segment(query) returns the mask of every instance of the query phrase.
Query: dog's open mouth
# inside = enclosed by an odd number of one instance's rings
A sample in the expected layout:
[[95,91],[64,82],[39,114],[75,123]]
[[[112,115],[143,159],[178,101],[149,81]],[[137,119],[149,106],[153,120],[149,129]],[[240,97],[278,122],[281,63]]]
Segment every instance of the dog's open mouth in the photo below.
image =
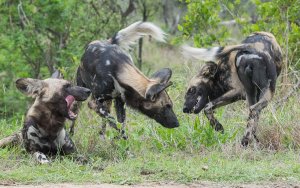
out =
[[198,96],[196,102],[196,103],[192,109],[191,112],[194,113],[198,113],[200,106],[200,104],[201,96]]
[[73,120],[76,119],[77,115],[76,113],[75,113],[71,110],[72,106],[73,102],[74,104],[75,99],[72,95],[68,95],[65,99],[65,100],[67,103],[67,107],[69,119]]

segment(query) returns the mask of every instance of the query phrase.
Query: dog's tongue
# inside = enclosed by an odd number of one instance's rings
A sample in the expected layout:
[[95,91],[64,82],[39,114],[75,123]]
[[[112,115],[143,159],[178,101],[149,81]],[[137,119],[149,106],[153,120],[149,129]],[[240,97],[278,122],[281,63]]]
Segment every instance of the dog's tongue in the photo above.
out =
[[65,99],[66,103],[67,101],[68,114],[70,119],[74,119],[77,117],[77,113],[76,115],[75,113],[70,110],[72,109],[70,109],[72,105],[75,100],[75,99],[72,95],[68,95]]
[[65,99],[66,100],[68,109],[70,108],[72,104],[75,100],[75,99],[72,95],[68,95]]

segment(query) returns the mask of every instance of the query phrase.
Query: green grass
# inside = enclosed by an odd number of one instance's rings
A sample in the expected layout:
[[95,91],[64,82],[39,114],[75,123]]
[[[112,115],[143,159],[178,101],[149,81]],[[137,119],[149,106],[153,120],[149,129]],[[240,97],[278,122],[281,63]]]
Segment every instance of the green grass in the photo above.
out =
[[[246,149],[240,147],[240,141],[244,131],[248,112],[244,101],[216,110],[216,116],[226,129],[224,134],[217,133],[211,128],[203,114],[197,115],[188,115],[181,113],[185,89],[188,81],[197,71],[199,63],[183,64],[177,53],[173,52],[165,47],[160,48],[148,43],[145,57],[147,61],[143,69],[144,74],[152,74],[155,70],[165,67],[171,67],[173,71],[172,80],[175,84],[167,90],[173,100],[175,112],[178,116],[181,127],[174,129],[167,129],[137,112],[127,108],[127,129],[128,140],[118,140],[114,138],[118,133],[111,128],[107,128],[106,141],[101,140],[98,135],[101,119],[84,104],[77,121],[75,132],[73,139],[78,149],[78,154],[87,159],[85,164],[75,161],[76,156],[53,157],[51,165],[37,165],[31,157],[22,147],[0,149],[0,182],[35,183],[57,183],[66,182],[83,183],[87,182],[98,183],[134,184],[144,182],[170,182],[187,183],[208,180],[208,181],[237,183],[246,182],[300,182],[300,172],[299,153],[300,139],[299,124],[300,110],[297,97],[292,98],[278,109],[274,110],[272,102],[262,113],[259,124],[258,135],[262,145],[256,146],[252,145]],[[24,118],[23,114],[14,114],[16,116],[0,120],[0,139],[20,129]]]

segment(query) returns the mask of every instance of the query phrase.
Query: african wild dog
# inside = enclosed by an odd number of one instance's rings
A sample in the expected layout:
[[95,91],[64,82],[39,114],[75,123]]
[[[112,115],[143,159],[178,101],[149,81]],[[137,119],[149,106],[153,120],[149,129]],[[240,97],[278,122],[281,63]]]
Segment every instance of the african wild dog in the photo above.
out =
[[266,107],[268,102],[272,99],[275,91],[276,80],[281,71],[282,61],[282,54],[281,49],[272,33],[262,32],[256,32],[246,38],[240,45],[221,47],[216,47],[209,49],[188,47],[188,46],[183,47],[183,54],[188,57],[192,57],[200,60],[209,61],[202,67],[197,75],[191,79],[185,97],[185,101],[183,109],[183,113],[199,113],[204,107],[204,112],[210,123],[217,131],[223,131],[223,127],[214,117],[213,110],[217,108],[234,102],[243,99],[247,99],[250,111],[247,123],[247,127],[242,142],[242,146],[247,146],[253,137],[258,141],[255,134],[261,110]]
[[[87,46],[81,60],[77,73],[77,85],[91,89],[92,93],[92,101],[89,102],[89,107],[93,109],[113,127],[121,132],[123,138],[127,138],[124,132],[125,120],[125,103],[129,106],[152,118],[165,127],[170,128],[178,127],[179,125],[177,118],[172,109],[172,102],[165,89],[171,85],[170,79],[172,73],[170,69],[166,68],[160,70],[148,78],[134,66],[130,55],[126,51],[132,43],[141,37],[146,35],[150,35],[155,39],[159,41],[164,41],[164,34],[162,30],[153,24],[148,22],[137,22],[118,32],[108,41],[93,41]],[[117,119],[122,125],[122,130],[118,129],[115,120],[110,113],[110,106],[114,98]],[[100,133],[104,136],[106,125],[105,122]]]
[[[39,163],[48,163],[49,161],[44,154],[54,154],[58,153],[63,154],[68,154],[72,153],[76,150],[73,142],[69,137],[64,127],[64,123],[66,119],[74,120],[77,115],[71,111],[71,107],[74,101],[82,101],[87,99],[91,92],[89,89],[77,86],[72,86],[71,83],[65,80],[52,77],[44,80],[28,78],[21,78],[16,81],[16,87],[22,92],[29,96],[35,98],[34,102],[27,112],[26,115],[24,125],[22,131],[22,135],[23,141],[26,151],[32,153]],[[59,75],[56,71],[53,75],[55,77],[59,77]]]

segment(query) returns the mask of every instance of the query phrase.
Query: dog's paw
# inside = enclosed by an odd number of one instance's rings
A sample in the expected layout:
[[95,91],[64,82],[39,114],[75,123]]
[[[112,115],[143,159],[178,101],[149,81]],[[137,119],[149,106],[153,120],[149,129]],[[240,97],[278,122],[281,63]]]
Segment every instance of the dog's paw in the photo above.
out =
[[221,123],[217,122],[216,121],[215,130],[223,134],[224,133],[224,129]]
[[42,164],[46,164],[50,163],[50,162],[45,155],[46,154],[44,154],[40,152],[35,152],[33,155],[33,156],[38,163]]

